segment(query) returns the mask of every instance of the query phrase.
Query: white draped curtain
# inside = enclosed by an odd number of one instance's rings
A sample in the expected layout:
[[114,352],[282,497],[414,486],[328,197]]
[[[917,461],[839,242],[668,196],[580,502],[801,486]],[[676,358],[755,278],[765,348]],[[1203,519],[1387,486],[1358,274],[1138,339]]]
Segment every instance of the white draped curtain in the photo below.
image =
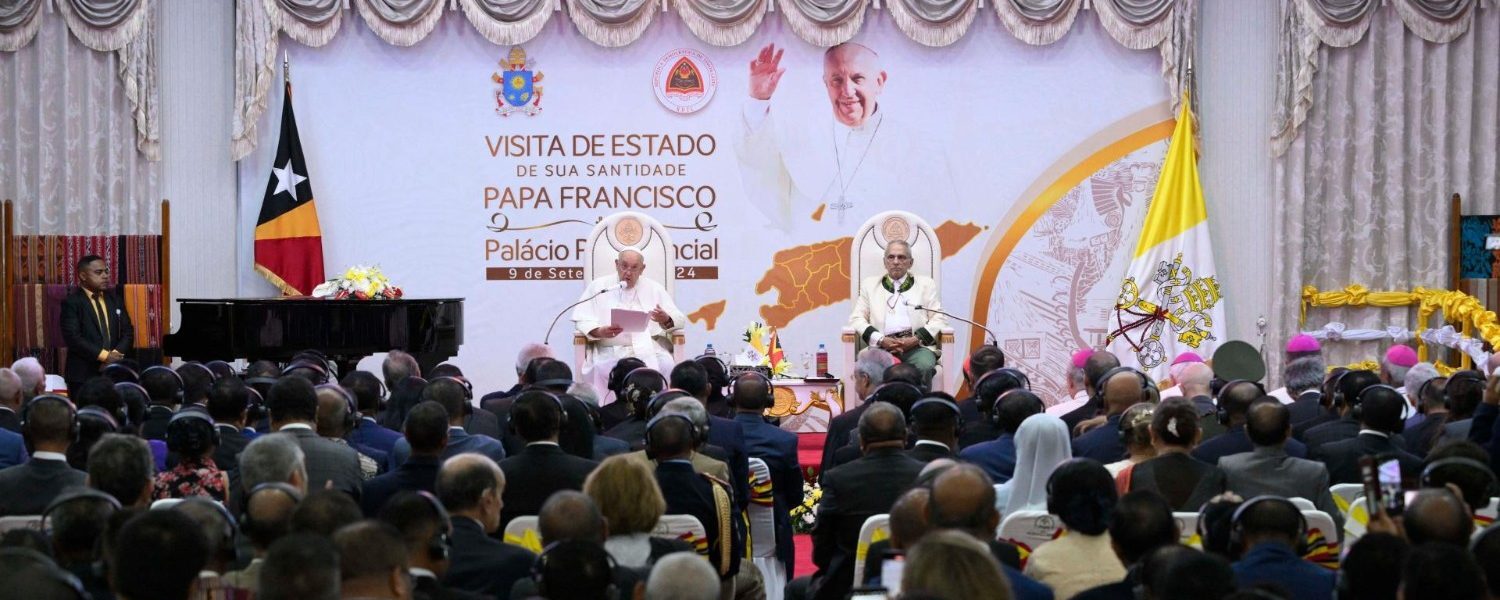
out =
[[[1449,197],[1461,193],[1466,213],[1500,213],[1496,190],[1500,162],[1500,9],[1468,0],[1283,0],[1283,39],[1273,142],[1280,154],[1274,159],[1275,247],[1273,267],[1276,304],[1271,325],[1274,341],[1336,321],[1352,329],[1381,329],[1391,323],[1410,323],[1412,329],[1431,327],[1432,323],[1415,324],[1407,309],[1309,309],[1306,325],[1299,327],[1299,304],[1303,285],[1332,290],[1359,283],[1373,290],[1404,290],[1419,286],[1448,287]],[[1341,364],[1374,358],[1389,340],[1330,344],[1328,364]],[[1278,375],[1281,352],[1265,357]]]
[[85,235],[157,233],[159,229],[160,173],[152,5],[146,0],[19,0],[0,3],[0,197],[16,201],[16,232]]
[[[520,44],[537,35],[555,12],[566,11],[569,19],[584,38],[605,47],[625,46],[637,40],[662,10],[674,10],[697,38],[710,45],[731,46],[745,42],[771,13],[779,12],[795,35],[816,46],[832,46],[852,39],[862,26],[869,10],[889,9],[893,23],[911,39],[927,46],[946,46],[959,40],[978,16],[985,0],[802,0],[352,0],[352,11],[345,11],[351,0],[236,0],[235,105],[233,109],[231,152],[236,160],[250,154],[257,142],[256,122],[265,109],[275,70],[280,33],[303,45],[319,47],[333,39],[350,12],[355,12],[375,34],[388,43],[404,46],[416,45],[431,32],[446,12],[461,12],[482,36],[498,45]],[[1162,57],[1162,73],[1175,107],[1181,91],[1192,89],[1187,53],[1192,49],[1197,0],[990,0],[996,16],[1015,37],[1034,46],[1054,43],[1067,33],[1082,9],[1088,7],[1115,41],[1133,50],[1157,49]]]

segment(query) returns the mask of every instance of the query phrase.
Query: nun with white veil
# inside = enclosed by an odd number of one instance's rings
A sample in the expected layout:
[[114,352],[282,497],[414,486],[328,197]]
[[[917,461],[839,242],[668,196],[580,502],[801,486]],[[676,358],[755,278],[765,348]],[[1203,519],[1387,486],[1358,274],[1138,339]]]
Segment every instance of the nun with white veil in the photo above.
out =
[[996,495],[996,506],[1003,516],[1026,510],[1046,510],[1047,500],[1047,482],[1053,471],[1062,463],[1072,458],[1071,437],[1067,425],[1058,417],[1044,413],[1034,415],[1024,420],[1015,434],[1016,464],[1014,478],[1004,483],[995,485]]

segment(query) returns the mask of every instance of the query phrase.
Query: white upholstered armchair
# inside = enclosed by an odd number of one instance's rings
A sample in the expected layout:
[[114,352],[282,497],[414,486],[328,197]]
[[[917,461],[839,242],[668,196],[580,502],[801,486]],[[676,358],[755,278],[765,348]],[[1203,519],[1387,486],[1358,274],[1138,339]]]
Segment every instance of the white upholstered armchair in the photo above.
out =
[[[610,215],[597,223],[587,237],[584,248],[583,279],[585,284],[604,274],[611,273],[614,268],[614,262],[620,252],[629,249],[637,250],[644,257],[645,270],[641,275],[664,285],[669,295],[675,291],[675,257],[671,240],[665,229],[656,219],[640,212],[621,212]],[[588,362],[592,349],[586,337],[575,332],[573,338],[575,353],[574,370],[580,372]],[[679,331],[672,338],[672,355],[675,362],[684,361],[685,336]],[[596,390],[602,396],[606,390]]]

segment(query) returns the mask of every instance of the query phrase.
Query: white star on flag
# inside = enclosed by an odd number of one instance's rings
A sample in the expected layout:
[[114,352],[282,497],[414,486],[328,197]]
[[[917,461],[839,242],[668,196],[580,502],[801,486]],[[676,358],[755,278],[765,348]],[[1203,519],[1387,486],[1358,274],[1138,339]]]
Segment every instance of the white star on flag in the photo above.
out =
[[286,164],[283,168],[273,168],[273,172],[277,179],[277,185],[273,194],[278,194],[286,191],[292,198],[294,202],[300,201],[297,197],[296,186],[308,178],[297,174],[293,170],[291,161],[289,158]]

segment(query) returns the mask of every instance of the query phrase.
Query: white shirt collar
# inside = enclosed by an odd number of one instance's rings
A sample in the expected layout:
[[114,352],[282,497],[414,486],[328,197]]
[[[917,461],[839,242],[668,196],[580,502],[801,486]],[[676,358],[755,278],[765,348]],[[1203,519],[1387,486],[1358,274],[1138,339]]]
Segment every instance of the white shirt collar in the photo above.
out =
[[216,423],[217,427],[223,428],[227,428],[231,429],[235,431],[241,431],[241,428],[238,427],[231,424],[225,423]]
[[938,447],[947,450],[951,451],[951,448],[946,444],[933,440],[918,439],[914,444],[914,448],[916,446],[926,445]]
[[1378,436],[1387,439],[1391,436],[1387,433],[1374,430],[1366,429],[1362,429],[1358,431],[1358,435],[1363,435],[1368,434]]
[[450,425],[448,429],[451,432],[456,430],[461,431],[466,431],[463,426],[454,425]]
[[278,431],[301,430],[313,430],[311,425],[304,423],[290,423],[279,428]]
[[64,461],[64,463],[67,459],[66,455],[62,453],[42,451],[32,453],[31,457],[41,460]]
[[435,573],[429,570],[417,567],[410,567],[409,572],[413,577],[437,579]]
[[559,442],[549,441],[537,441],[533,442],[530,442],[525,445],[529,446],[536,446],[540,445],[556,447],[560,447]]

